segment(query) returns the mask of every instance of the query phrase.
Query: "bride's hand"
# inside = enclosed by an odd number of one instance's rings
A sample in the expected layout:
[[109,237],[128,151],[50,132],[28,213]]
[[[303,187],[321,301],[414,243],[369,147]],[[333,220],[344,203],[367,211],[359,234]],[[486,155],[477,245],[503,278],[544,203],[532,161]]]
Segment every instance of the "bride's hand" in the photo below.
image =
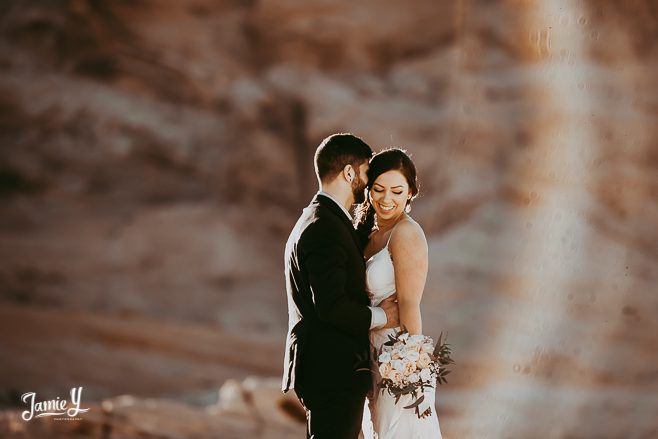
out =
[[394,328],[399,326],[399,312],[397,302],[397,295],[392,295],[381,302],[379,306],[385,311],[387,319],[387,324],[382,328]]
[[397,303],[397,298],[398,300],[397,293],[393,294],[394,295],[389,296],[382,301],[383,304],[385,302],[388,301]]

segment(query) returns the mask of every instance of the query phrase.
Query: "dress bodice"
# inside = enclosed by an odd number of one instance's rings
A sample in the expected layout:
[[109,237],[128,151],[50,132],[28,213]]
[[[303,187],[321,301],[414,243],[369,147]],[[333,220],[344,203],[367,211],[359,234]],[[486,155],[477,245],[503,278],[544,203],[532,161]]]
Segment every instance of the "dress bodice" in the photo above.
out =
[[[392,258],[388,248],[390,240],[390,236],[385,247],[370,257],[366,263],[366,287],[370,300],[371,306],[377,306],[386,298],[396,293],[395,273]],[[370,331],[369,336],[372,347],[378,352],[383,344],[389,340],[389,335],[395,335],[397,328],[388,328],[386,329],[377,329]]]
[[396,292],[395,275],[393,263],[388,247],[390,240],[390,236],[385,247],[370,257],[366,263],[366,280],[367,290],[370,300],[372,306],[377,306],[383,300]]

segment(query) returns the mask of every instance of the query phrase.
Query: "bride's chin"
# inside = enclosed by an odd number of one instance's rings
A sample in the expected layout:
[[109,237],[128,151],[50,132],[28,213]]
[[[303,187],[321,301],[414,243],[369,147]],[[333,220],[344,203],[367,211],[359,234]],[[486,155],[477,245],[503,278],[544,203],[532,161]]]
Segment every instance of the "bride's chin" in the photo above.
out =
[[377,218],[379,222],[384,221],[389,221],[393,218],[395,218],[392,215],[388,214],[379,214],[378,213]]
[[384,211],[379,208],[375,208],[376,213],[378,217],[385,218],[387,219],[390,218],[395,215],[395,209],[390,211]]

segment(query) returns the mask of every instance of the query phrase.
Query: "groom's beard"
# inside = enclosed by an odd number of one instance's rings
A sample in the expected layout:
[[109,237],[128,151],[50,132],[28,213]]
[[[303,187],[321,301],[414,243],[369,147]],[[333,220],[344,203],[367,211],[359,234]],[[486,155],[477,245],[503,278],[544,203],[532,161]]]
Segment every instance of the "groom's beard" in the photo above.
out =
[[366,198],[365,195],[365,190],[367,186],[367,183],[364,183],[361,179],[357,178],[352,182],[352,191],[354,199],[354,204],[360,204],[364,202]]

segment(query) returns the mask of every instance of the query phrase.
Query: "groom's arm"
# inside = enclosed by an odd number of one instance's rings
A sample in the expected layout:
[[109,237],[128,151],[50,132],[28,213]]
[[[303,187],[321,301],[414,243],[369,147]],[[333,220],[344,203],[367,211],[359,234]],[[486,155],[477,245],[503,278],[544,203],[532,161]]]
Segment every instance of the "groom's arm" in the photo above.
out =
[[383,328],[387,323],[388,319],[385,311],[380,307],[372,307],[372,306],[368,308],[370,308],[372,315],[370,327],[370,330]]
[[347,255],[344,249],[336,240],[335,234],[331,240],[331,234],[325,234],[322,238],[316,239],[308,244],[309,249],[306,253],[305,264],[314,306],[319,319],[357,336],[362,336],[370,329],[374,315],[369,307],[355,302],[346,291],[347,267]]

